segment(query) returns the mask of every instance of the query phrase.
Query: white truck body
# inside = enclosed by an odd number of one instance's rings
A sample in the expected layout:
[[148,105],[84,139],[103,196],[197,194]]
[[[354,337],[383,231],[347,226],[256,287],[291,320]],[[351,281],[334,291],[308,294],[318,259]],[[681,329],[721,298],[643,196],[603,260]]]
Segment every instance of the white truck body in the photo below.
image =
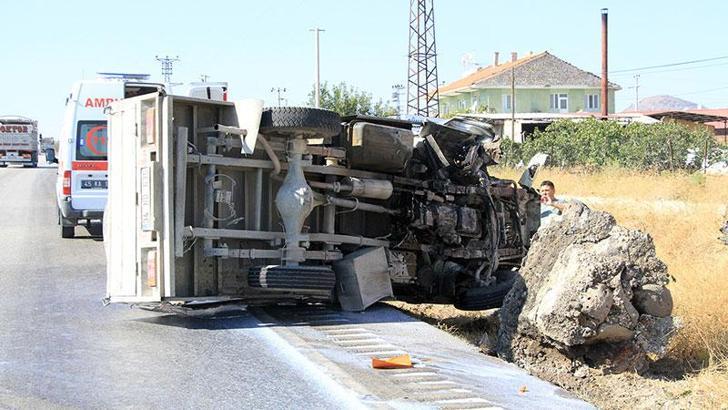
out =
[[[107,296],[112,303],[140,303],[179,299],[188,301],[226,300],[226,296],[212,295],[208,298],[190,296],[188,288],[201,286],[194,283],[193,272],[180,273],[185,269],[181,266],[176,267],[186,242],[183,236],[185,221],[198,220],[201,216],[184,212],[185,197],[192,195],[185,181],[188,173],[196,174],[201,171],[187,167],[187,136],[171,137],[180,133],[198,134],[198,127],[210,127],[218,123],[239,127],[244,126],[251,131],[242,136],[234,135],[230,138],[231,150],[239,152],[246,143],[255,148],[256,129],[260,121],[262,101],[249,110],[237,111],[238,103],[172,95],[147,95],[112,103],[109,114],[109,133],[111,137],[109,149],[109,198],[104,219],[104,241],[107,259]],[[200,187],[200,192],[194,192],[195,201],[203,195],[204,188]],[[197,295],[205,291],[191,292]],[[261,156],[259,149],[255,156]]]
[[36,121],[22,116],[0,116],[0,166],[6,166],[9,164],[19,164],[33,167],[37,166],[38,158],[38,129]]
[[[153,93],[164,93],[168,87],[160,83],[147,82],[148,75],[135,74],[99,73],[104,75],[97,79],[79,81],[73,85],[67,99],[63,123],[59,138],[58,151],[56,155],[58,162],[58,176],[56,186],[56,192],[62,238],[74,237],[74,226],[82,224],[87,225],[102,220],[108,192],[108,161],[107,115],[103,112],[110,103],[126,98]],[[190,92],[203,93],[224,99],[227,97],[227,83],[200,83],[206,86],[190,86]]]

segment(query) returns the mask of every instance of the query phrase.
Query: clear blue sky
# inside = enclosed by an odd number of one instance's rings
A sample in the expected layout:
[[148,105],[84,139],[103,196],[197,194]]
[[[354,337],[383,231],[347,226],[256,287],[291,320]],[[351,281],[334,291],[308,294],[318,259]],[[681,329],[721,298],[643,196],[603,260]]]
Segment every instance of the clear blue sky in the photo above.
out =
[[[175,65],[174,81],[196,81],[203,73],[211,76],[210,81],[229,81],[232,98],[259,97],[274,105],[271,87],[285,87],[290,105],[305,103],[314,78],[314,43],[309,28],[318,26],[327,30],[321,34],[321,81],[346,82],[387,101],[393,84],[407,82],[408,0],[153,1],[59,1],[5,0],[2,9],[2,75],[0,79],[0,114],[19,114],[38,119],[45,136],[56,137],[60,128],[64,99],[73,81],[94,77],[96,71],[149,72],[158,81],[161,69],[153,57],[158,54],[179,55],[181,61]],[[513,51],[521,53],[547,51],[583,69],[600,74],[600,8],[609,7],[610,71],[728,55],[728,1],[536,1],[434,0],[439,73],[440,81],[453,81],[463,74],[462,54],[474,53],[476,63],[490,65],[494,51],[500,51],[503,60]],[[728,107],[728,59],[642,73],[640,97],[669,94],[711,107]],[[616,96],[618,112],[634,101],[632,73],[609,76],[624,88]]]

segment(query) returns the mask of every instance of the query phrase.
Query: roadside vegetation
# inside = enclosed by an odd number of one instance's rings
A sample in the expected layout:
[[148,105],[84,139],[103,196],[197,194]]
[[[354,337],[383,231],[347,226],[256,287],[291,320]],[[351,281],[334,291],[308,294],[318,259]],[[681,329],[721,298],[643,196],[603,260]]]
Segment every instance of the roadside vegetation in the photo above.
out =
[[612,121],[602,121],[592,118],[579,122],[563,120],[552,123],[543,131],[538,130],[523,144],[515,143],[507,139],[503,140],[501,147],[503,154],[501,164],[514,166],[520,163],[526,163],[535,153],[542,152],[550,154],[550,165],[562,168],[572,168],[576,167],[593,170],[608,167],[619,167],[636,170],[695,170],[700,168],[707,156],[708,164],[720,160],[728,160],[728,150],[720,148],[706,128],[690,127],[674,122],[665,122],[653,124],[632,123],[625,125]]
[[[334,111],[342,116],[355,115],[366,115],[382,117],[388,117],[396,114],[396,108],[379,100],[374,100],[372,94],[358,89],[343,82],[336,84],[331,84],[324,82],[320,87],[320,108]],[[307,106],[315,106],[314,99],[315,85],[308,96]]]

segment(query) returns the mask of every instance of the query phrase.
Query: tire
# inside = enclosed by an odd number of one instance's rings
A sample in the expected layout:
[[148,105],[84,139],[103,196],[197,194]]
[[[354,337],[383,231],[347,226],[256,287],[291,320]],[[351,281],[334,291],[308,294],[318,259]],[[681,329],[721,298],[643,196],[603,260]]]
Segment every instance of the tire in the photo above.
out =
[[484,310],[498,308],[502,306],[504,299],[514,284],[516,277],[516,273],[508,271],[506,272],[500,272],[497,274],[498,280],[495,284],[487,287],[473,288],[466,290],[459,295],[454,305],[457,309],[464,310]]
[[75,234],[75,227],[73,226],[61,226],[61,237],[64,238],[74,238]]
[[336,281],[336,277],[332,269],[327,266],[272,266],[270,265],[265,267],[261,266],[251,267],[248,273],[248,283],[250,287],[273,289],[295,289],[304,290],[333,291]]
[[275,134],[292,135],[301,134],[312,135],[322,137],[332,137],[340,134],[341,130],[341,118],[336,112],[327,110],[313,108],[299,107],[274,107],[264,109],[261,119],[260,131],[264,134]]

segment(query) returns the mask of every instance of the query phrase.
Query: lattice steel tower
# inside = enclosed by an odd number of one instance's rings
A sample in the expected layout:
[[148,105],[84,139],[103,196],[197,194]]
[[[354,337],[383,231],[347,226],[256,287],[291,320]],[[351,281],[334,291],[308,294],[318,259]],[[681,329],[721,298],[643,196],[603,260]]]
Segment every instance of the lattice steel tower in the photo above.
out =
[[433,0],[410,0],[409,35],[409,53],[407,95],[407,113],[412,114],[431,117],[439,117],[439,101],[434,17]]
[[161,72],[165,83],[170,83],[173,72],[173,63],[179,61],[179,57],[177,56],[174,57],[166,56],[165,57],[155,56],[155,59],[160,62],[162,67]]

